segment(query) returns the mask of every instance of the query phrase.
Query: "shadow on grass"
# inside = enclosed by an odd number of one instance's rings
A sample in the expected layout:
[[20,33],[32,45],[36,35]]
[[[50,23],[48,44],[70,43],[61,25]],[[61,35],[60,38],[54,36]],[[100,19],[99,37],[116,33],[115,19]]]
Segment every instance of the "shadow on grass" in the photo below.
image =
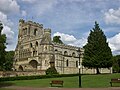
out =
[[5,87],[6,87],[14,85],[13,83],[7,82],[0,82],[0,88]]
[[57,85],[53,85],[49,87],[58,87],[63,88],[63,86]]

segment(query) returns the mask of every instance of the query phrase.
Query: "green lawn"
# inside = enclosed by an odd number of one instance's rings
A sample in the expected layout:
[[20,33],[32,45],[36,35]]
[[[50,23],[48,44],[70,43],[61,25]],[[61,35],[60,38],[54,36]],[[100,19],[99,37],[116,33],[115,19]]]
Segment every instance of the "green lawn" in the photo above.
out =
[[16,89],[12,89],[4,88],[0,88],[0,90],[14,90]]
[[[11,83],[12,85],[21,86],[37,87],[50,87],[50,84],[49,84],[51,80],[63,80],[64,82],[64,87],[67,88],[78,88],[78,76],[73,76],[75,77],[69,77],[55,78],[41,79],[31,80],[27,80],[11,81],[10,81],[6,83]],[[96,88],[97,86],[97,88],[102,87],[110,87],[110,83],[109,83],[112,77],[113,78],[120,78],[120,74],[102,74],[100,75],[82,75],[82,87],[85,88],[89,87],[90,88],[94,88],[92,87]],[[120,86],[120,83],[116,84],[113,85],[117,86],[115,85]]]

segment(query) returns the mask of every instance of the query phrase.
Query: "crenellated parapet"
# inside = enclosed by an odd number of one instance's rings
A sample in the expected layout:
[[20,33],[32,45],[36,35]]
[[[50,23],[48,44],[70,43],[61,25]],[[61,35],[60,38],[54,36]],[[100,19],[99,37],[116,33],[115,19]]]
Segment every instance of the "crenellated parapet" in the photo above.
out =
[[79,65],[81,68],[79,69],[83,75],[84,72],[85,73],[94,73],[94,70],[82,67],[82,62],[84,53],[84,49],[76,46],[66,45],[68,44],[63,44],[53,43],[51,39],[51,29],[49,28],[44,28],[43,25],[32,21],[26,21],[22,19],[19,20],[19,25],[18,30],[19,28],[18,40],[17,47],[16,45],[14,60],[13,67],[15,71],[36,71],[45,70],[49,68],[50,67],[55,67],[58,73],[63,74],[74,74],[78,73],[78,69]]
[[31,21],[26,21],[22,19],[20,19],[19,22],[19,28],[18,41],[19,42],[23,43],[24,41],[26,43],[32,41],[36,40],[36,41],[40,40],[40,37],[41,39],[44,33],[44,31],[43,24],[41,24]]
[[51,33],[51,29],[49,28],[45,28],[44,31],[45,32]]
[[[82,58],[83,57],[84,49],[82,48],[74,46],[72,46],[64,44],[53,43],[56,55],[57,54],[61,54],[66,57],[74,57],[78,58],[79,57],[78,50],[80,48],[80,53]],[[60,52],[62,53],[59,53]]]
[[19,22],[20,23],[24,26],[29,25],[33,25],[34,26],[43,28],[43,24],[41,24],[28,20],[30,21],[25,21],[24,19],[20,19]]
[[24,19],[20,19],[19,22],[20,23],[24,23],[26,21]]
[[78,50],[80,48],[81,51],[85,50],[84,49],[76,46],[73,46],[65,44],[54,43],[54,46],[66,49],[74,50]]

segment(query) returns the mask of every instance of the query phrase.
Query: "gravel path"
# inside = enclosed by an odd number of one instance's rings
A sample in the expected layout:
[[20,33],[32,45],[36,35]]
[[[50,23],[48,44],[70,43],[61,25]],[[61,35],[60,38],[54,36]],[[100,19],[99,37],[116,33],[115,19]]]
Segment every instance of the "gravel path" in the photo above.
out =
[[5,87],[3,88],[8,88],[16,90],[120,90],[120,87],[116,87],[102,88],[59,88],[55,87],[41,88],[37,88],[29,87],[25,87],[11,86],[7,86],[9,87]]

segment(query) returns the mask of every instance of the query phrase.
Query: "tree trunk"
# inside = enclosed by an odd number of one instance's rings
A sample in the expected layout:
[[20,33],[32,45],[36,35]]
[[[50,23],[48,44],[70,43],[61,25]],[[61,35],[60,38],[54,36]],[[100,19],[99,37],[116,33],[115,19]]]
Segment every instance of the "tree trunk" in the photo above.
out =
[[97,73],[95,74],[100,74],[100,72],[98,68],[96,68]]

